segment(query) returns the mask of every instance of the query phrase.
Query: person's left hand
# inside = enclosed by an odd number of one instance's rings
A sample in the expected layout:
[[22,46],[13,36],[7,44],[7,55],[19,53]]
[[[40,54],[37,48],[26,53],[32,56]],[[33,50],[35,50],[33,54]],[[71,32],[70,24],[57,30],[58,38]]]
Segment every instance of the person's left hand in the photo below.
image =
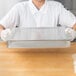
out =
[[68,29],[65,29],[66,36],[67,35],[71,37],[71,41],[73,41],[76,37],[76,31],[71,28],[66,28]]

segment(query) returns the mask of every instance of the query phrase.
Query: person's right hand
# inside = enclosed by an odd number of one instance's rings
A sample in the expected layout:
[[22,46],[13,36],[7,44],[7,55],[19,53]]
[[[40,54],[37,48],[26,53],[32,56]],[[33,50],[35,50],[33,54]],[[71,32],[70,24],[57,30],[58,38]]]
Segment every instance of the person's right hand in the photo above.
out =
[[11,35],[11,30],[9,29],[4,29],[6,30],[2,30],[0,36],[3,41],[7,41],[7,37]]

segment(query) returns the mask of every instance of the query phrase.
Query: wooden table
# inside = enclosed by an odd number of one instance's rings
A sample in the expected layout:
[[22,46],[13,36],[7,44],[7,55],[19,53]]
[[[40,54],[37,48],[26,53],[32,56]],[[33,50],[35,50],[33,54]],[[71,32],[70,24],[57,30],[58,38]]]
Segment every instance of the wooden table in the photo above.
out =
[[4,42],[0,43],[0,76],[76,76],[76,74],[74,72],[74,68],[73,63],[72,54],[75,54],[76,52],[76,43],[72,43],[71,46],[72,47],[64,48],[54,48],[46,49],[48,48],[44,49],[20,49],[14,48],[16,49],[10,49],[6,47],[6,43],[2,43]]

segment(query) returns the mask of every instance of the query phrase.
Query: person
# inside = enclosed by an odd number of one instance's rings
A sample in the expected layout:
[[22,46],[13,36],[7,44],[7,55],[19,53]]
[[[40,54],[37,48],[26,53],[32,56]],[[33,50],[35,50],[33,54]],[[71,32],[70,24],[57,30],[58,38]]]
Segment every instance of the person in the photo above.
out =
[[11,9],[8,13],[0,22],[0,36],[2,40],[6,41],[6,37],[10,35],[11,33],[11,28],[14,28],[18,26],[19,27],[57,27],[58,24],[62,25],[60,26],[65,26],[70,27],[64,31],[71,36],[73,40],[75,37],[76,33],[75,29],[76,31],[76,17],[68,10],[64,8],[64,7],[60,2],[54,1],[50,0],[52,1],[42,0],[28,0],[30,1],[26,1],[18,3]]

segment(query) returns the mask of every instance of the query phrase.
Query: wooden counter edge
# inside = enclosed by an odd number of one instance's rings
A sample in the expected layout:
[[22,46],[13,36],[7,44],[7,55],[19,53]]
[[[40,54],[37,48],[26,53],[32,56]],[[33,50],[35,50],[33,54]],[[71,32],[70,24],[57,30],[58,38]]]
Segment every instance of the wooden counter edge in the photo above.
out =
[[76,42],[72,42],[70,47],[62,48],[9,48],[7,47],[7,43],[5,42],[0,42],[0,52],[7,52],[11,53],[12,52],[18,52],[23,53],[21,52],[25,53],[23,52],[30,53],[28,52],[35,53],[76,53]]

